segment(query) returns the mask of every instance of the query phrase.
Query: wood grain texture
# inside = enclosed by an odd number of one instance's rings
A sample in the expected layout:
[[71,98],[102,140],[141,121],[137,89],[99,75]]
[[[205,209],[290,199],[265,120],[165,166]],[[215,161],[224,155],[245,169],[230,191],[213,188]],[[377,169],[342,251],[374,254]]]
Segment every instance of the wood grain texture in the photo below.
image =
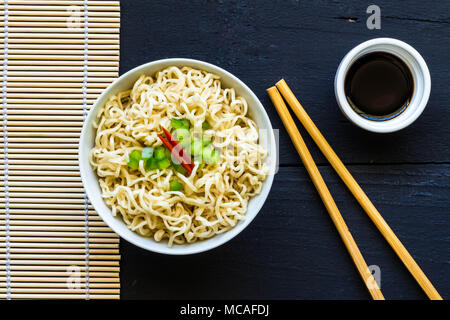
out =
[[[121,278],[123,299],[220,298],[315,299],[366,299],[370,298],[316,191],[303,167],[283,167],[277,175],[270,196],[259,215],[245,231],[227,244],[204,254],[182,257],[166,256],[147,252],[121,240]],[[349,168],[397,235],[444,298],[450,297],[449,260],[450,240],[448,236],[450,225],[448,215],[450,183],[449,178],[450,166],[382,165],[378,166],[350,166]],[[425,295],[331,168],[321,165],[320,170],[337,204],[368,264],[380,265],[381,271],[381,288],[387,299],[426,299]]]
[[[290,0],[268,1],[165,1],[121,0],[120,73],[146,62],[167,57],[188,57],[210,62],[226,69],[244,81],[261,100],[275,128],[280,128],[280,154],[281,166],[268,200],[255,221],[239,236],[224,246],[200,255],[185,257],[171,257],[148,253],[121,240],[121,279],[123,299],[176,298],[366,299],[370,298],[299,159],[291,142],[265,90],[284,77],[322,133],[443,297],[450,298],[450,249],[448,208],[450,204],[450,116],[448,86],[450,74],[450,30],[449,3],[445,1],[377,1],[382,13],[382,30],[367,30],[366,23],[368,3],[357,1],[300,1]],[[366,40],[382,36],[398,38],[412,45],[422,54],[430,69],[432,80],[432,90],[429,103],[422,116],[410,127],[397,133],[382,135],[366,132],[350,124],[340,112],[335,101],[333,87],[334,75],[341,58],[354,46]],[[299,128],[368,264],[378,264],[382,271],[381,287],[387,299],[406,299],[427,298],[353,198],[298,122]]]
[[[358,1],[255,1],[164,1],[126,0],[121,2],[122,7],[121,42],[121,58],[120,69],[122,73],[140,64],[158,59],[172,57],[190,57],[210,62],[224,68],[237,76],[247,84],[261,100],[266,109],[275,128],[284,128],[264,90],[284,77],[311,117],[343,161],[349,163],[450,162],[450,139],[442,139],[450,136],[450,113],[448,92],[450,51],[450,31],[449,4],[445,1],[424,2],[418,1],[378,1],[382,14],[382,30],[370,30],[366,29],[366,3]],[[366,40],[383,36],[398,38],[412,45],[421,53],[428,64],[432,79],[432,92],[429,103],[422,116],[410,127],[400,132],[387,135],[380,135],[363,131],[347,121],[338,108],[334,95],[333,83],[336,70],[341,59],[353,47]],[[281,164],[300,163],[284,129],[281,132]],[[327,160],[314,151],[313,155],[320,164]],[[348,18],[358,19],[349,23]]]

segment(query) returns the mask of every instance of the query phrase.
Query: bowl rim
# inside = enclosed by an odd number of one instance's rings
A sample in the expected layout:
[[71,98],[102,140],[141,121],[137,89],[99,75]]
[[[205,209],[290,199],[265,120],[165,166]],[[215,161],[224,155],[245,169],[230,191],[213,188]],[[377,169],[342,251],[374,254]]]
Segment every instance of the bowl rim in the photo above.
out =
[[[146,238],[138,234],[139,238],[148,239],[148,242],[131,239],[117,226],[118,219],[112,216],[110,208],[107,213],[100,210],[100,202],[95,198],[90,201],[96,212],[109,227],[118,235],[123,239],[145,250],[162,254],[175,255],[186,255],[195,254],[211,250],[228,242],[244,230],[253,220],[258,214],[265,203],[270,192],[274,179],[277,157],[275,139],[272,124],[262,103],[251,89],[240,79],[229,72],[213,64],[199,60],[187,58],[168,58],[156,60],[139,65],[131,69],[116,79],[106,88],[105,88],[92,105],[87,115],[84,120],[79,142],[78,151],[78,157],[79,169],[85,194],[90,200],[89,195],[94,193],[95,191],[89,182],[87,171],[92,169],[88,160],[88,154],[85,153],[82,146],[92,141],[87,141],[86,133],[89,128],[87,124],[91,122],[91,118],[95,118],[102,107],[98,104],[105,96],[109,96],[111,91],[125,78],[131,74],[137,73],[142,70],[162,64],[167,64],[179,66],[183,65],[190,66],[197,68],[205,67],[207,71],[213,73],[216,71],[224,75],[237,83],[239,87],[243,90],[256,101],[254,108],[262,115],[263,119],[268,125],[267,129],[270,142],[270,150],[268,150],[268,158],[270,164],[269,173],[263,183],[261,193],[256,196],[259,200],[253,210],[255,214],[249,215],[247,207],[246,218],[231,229],[222,234],[219,240],[214,241],[216,236],[200,241],[206,244],[204,246],[193,248],[187,244],[182,247],[154,247],[151,245],[159,243],[151,238]],[[120,218],[120,223],[126,225]],[[104,205],[104,200],[100,200]]]

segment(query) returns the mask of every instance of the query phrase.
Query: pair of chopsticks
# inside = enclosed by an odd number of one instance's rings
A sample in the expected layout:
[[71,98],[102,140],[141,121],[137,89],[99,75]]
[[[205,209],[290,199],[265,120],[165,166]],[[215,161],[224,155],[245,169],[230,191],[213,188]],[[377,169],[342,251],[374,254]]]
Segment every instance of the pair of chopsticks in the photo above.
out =
[[301,136],[287,107],[283,100],[282,95],[302,124],[353,195],[387,241],[430,299],[435,300],[442,300],[442,298],[421,269],[397,237],[334,151],[328,143],[283,79],[267,90],[267,91],[298,153],[342,239],[373,299],[378,300],[384,300],[384,297],[365,261],[329,191],[304,141]]

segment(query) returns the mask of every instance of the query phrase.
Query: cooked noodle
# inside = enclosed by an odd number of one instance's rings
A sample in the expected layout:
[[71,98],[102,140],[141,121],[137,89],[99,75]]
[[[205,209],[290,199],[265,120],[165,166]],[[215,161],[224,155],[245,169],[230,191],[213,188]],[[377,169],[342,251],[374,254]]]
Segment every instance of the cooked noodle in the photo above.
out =
[[[158,72],[155,76],[141,75],[132,88],[111,97],[98,116],[97,129],[94,148],[90,151],[90,162],[98,176],[103,198],[114,216],[120,216],[130,229],[146,237],[152,237],[157,241],[168,239],[168,245],[189,243],[208,238],[231,229],[244,218],[250,198],[259,193],[268,171],[264,160],[268,154],[259,144],[259,131],[254,121],[247,116],[247,101],[242,97],[238,97],[232,88],[223,88],[218,76],[207,72],[187,67],[180,68],[172,66]],[[220,150],[220,159],[216,165],[200,165],[200,161],[196,161],[192,175],[184,175],[170,168],[162,170],[145,170],[143,160],[139,162],[138,170],[131,170],[127,165],[130,153],[143,147],[162,145],[156,134],[161,134],[160,125],[169,128],[171,118],[188,119],[194,132],[201,132],[202,124],[206,119],[212,127],[202,133],[212,137],[212,145]],[[169,181],[175,177],[180,180],[184,187],[184,191],[170,191]]]

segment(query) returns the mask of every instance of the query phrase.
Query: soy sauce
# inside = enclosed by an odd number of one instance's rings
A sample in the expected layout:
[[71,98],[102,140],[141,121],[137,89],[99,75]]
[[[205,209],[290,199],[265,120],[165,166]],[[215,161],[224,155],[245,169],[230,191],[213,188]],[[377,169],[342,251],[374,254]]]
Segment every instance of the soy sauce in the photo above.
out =
[[392,54],[384,52],[373,52],[365,55],[354,62],[347,73],[345,80],[345,92],[349,103],[356,112],[368,119],[377,121],[388,120],[402,113],[407,107],[412,97],[414,89],[414,82],[412,74],[407,65],[400,59]]

